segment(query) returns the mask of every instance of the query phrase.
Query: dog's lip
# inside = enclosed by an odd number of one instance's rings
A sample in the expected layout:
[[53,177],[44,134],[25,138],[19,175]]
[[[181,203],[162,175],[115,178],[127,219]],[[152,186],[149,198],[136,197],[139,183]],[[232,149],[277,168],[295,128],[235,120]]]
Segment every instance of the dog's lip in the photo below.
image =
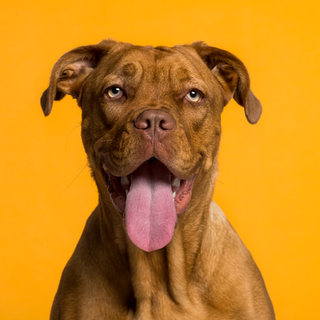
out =
[[[115,186],[116,187],[116,191],[122,193],[126,195],[130,189],[131,183],[131,173],[127,175],[119,177],[112,175],[111,173],[105,165],[102,165],[103,170],[108,176],[111,181]],[[179,190],[185,183],[185,182],[190,179],[184,180],[177,177],[173,174],[172,174],[170,170],[171,176],[171,183],[173,195],[173,198],[175,198],[176,194]],[[155,161],[150,159],[146,161]],[[154,159],[157,161],[159,160]]]
[[[102,167],[104,171],[104,172],[108,174],[110,178],[117,179],[118,184],[120,184],[120,185],[124,191],[128,191],[130,189],[131,181],[131,173],[127,175],[119,177],[112,175],[108,169],[104,164]],[[170,170],[171,176],[171,183],[173,192],[175,192],[179,189],[181,184],[184,180],[177,177],[173,174],[172,174]]]
[[[119,177],[112,174],[106,165],[102,164],[102,169],[109,191],[112,200],[114,205],[120,212],[124,213],[125,205],[126,201],[126,197],[130,189],[131,183],[131,175],[137,168],[127,175]],[[171,175],[171,182],[172,194],[175,204],[177,211],[177,215],[180,215],[185,210],[181,210],[181,203],[183,203],[185,198],[191,195],[192,190],[195,179],[197,175],[197,172],[187,179],[182,179],[174,175],[168,167]],[[160,161],[153,157],[145,162],[152,161]]]

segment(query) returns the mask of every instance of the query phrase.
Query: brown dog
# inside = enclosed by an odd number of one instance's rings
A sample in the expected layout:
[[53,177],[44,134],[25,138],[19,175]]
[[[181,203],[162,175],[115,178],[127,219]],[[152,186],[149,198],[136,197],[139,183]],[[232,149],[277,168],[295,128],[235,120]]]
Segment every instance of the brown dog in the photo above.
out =
[[99,204],[90,217],[74,253],[64,270],[51,312],[51,320],[92,319],[260,319],[275,319],[274,312],[261,275],[250,254],[218,206],[211,200],[217,173],[217,159],[221,130],[221,112],[230,99],[234,98],[244,108],[247,119],[252,124],[257,122],[261,113],[261,105],[250,89],[248,72],[242,62],[230,53],[201,43],[172,47],[141,47],[113,41],[103,41],[97,45],[79,47],[63,55],[54,66],[49,87],[40,100],[45,116],[50,114],[53,102],[69,94],[76,98],[82,110],[82,139],[99,192]]

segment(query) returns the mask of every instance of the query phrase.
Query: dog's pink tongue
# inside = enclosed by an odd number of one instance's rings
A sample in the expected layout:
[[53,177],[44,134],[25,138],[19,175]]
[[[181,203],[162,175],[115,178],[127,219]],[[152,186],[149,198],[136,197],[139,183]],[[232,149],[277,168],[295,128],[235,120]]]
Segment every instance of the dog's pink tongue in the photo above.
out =
[[168,169],[163,164],[158,161],[154,161],[145,163],[132,173],[130,190],[127,196],[125,209],[126,225],[127,232],[129,237],[134,244],[141,249],[148,252],[162,248],[168,244],[173,236],[176,219],[176,212],[172,193],[170,173]]

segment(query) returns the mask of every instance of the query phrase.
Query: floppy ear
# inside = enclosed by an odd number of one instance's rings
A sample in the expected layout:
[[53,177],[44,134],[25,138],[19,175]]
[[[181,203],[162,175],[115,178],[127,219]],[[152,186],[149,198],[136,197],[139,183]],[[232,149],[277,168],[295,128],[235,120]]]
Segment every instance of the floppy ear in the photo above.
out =
[[225,103],[226,105],[233,97],[238,104],[244,107],[246,117],[249,123],[254,124],[258,121],[262,112],[262,108],[261,104],[250,89],[250,80],[248,72],[243,63],[236,57],[232,54],[226,51],[217,48],[211,47],[201,42],[196,42],[191,45],[197,52],[210,69],[213,75],[216,77],[223,89],[225,94]]
[[102,57],[106,55],[116,43],[115,41],[105,40],[96,45],[85,46],[79,47],[68,52],[61,57],[54,66],[51,75],[49,87],[44,92],[41,98],[41,106],[45,116],[49,115],[52,109],[53,102],[60,100],[67,94],[71,95],[75,98],[78,98],[80,93],[83,82],[98,64],[102,58]]

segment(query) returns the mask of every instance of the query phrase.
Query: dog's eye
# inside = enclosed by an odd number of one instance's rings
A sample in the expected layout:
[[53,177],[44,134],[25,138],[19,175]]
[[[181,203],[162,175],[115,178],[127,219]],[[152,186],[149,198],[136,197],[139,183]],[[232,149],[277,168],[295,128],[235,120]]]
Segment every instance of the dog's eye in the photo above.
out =
[[122,97],[123,95],[123,90],[118,87],[113,87],[111,88],[106,90],[107,97],[110,99],[117,99]]
[[70,69],[66,69],[61,73],[61,77],[63,77],[63,78],[72,76],[74,72],[75,71]]
[[194,89],[190,91],[189,92],[186,96],[187,99],[192,102],[200,102],[202,100],[203,96],[203,94],[197,90]]

